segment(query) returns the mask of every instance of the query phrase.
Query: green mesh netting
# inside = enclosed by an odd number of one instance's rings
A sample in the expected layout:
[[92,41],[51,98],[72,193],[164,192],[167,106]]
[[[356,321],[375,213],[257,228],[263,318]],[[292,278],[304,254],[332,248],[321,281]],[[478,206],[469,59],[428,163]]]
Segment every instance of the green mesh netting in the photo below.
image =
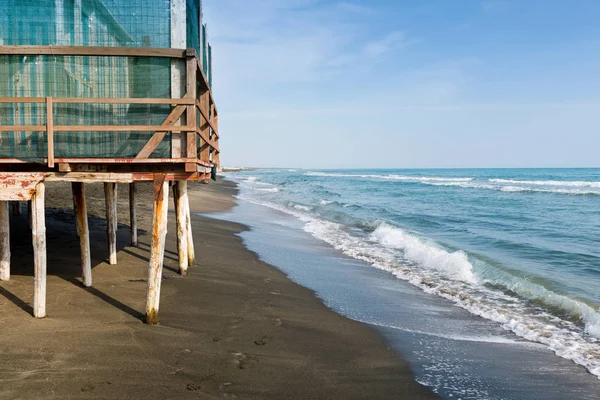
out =
[[[0,45],[113,46],[170,48],[171,13],[169,0],[1,0],[0,5]],[[171,60],[158,58],[43,56],[0,56],[0,97],[72,97],[111,98],[138,97],[169,98]],[[171,111],[170,106],[154,105],[54,104],[54,125],[160,125]],[[153,133],[149,132],[55,132],[55,157],[60,158],[96,158],[135,157]],[[45,132],[2,132],[0,136],[0,157],[37,161],[41,161],[47,156]],[[46,125],[45,104],[0,104],[0,125]],[[201,0],[186,0],[186,28],[188,47],[195,47],[200,57],[206,58],[205,68],[209,67],[208,42],[200,40]],[[150,157],[171,157],[169,135]]]

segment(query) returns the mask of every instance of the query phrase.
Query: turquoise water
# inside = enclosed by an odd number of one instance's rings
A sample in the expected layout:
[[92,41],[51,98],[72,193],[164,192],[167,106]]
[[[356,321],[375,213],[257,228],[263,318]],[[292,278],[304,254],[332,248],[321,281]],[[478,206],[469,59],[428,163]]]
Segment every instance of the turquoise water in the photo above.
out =
[[461,169],[457,170],[346,170],[339,171],[295,170],[260,170],[228,174],[241,186],[240,198],[287,213],[297,219],[303,230],[348,256],[366,263],[412,285],[425,295],[442,298],[497,327],[524,339],[541,344],[559,356],[583,366],[592,374],[600,377],[600,175],[600,169]]

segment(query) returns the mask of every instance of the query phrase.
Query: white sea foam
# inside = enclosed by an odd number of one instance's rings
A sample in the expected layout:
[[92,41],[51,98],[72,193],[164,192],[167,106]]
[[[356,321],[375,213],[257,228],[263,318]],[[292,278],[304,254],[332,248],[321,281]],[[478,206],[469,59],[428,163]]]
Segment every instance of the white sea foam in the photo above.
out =
[[296,209],[305,211],[309,211],[313,208],[307,206],[296,204],[295,204],[292,206]]
[[402,250],[406,259],[419,264],[427,268],[438,270],[451,279],[458,279],[466,282],[473,283],[477,282],[472,266],[464,252],[458,251],[451,253],[438,247],[433,243],[428,243],[424,240],[412,235],[405,231],[383,223],[371,234],[371,239],[386,247]]
[[523,180],[501,179],[489,179],[489,182],[503,184],[519,184],[524,185],[547,186],[560,186],[575,187],[596,188],[600,188],[600,182],[592,181],[568,181],[546,180]]
[[553,180],[537,181],[502,179],[489,179],[485,181],[478,181],[470,177],[441,177],[419,176],[412,176],[392,174],[383,175],[371,174],[353,174],[318,172],[306,172],[304,176],[349,178],[354,178],[380,180],[388,180],[437,186],[460,187],[465,188],[495,190],[506,192],[516,192],[549,193],[572,195],[600,195],[600,182],[590,181],[559,181]]
[[333,203],[333,201],[327,200],[321,200],[320,203],[322,205],[328,205]]
[[256,191],[267,192],[272,193],[276,193],[280,191],[278,188],[272,187],[274,188],[255,188]]
[[372,179],[391,180],[410,182],[420,182],[424,183],[429,182],[468,182],[473,180],[473,178],[466,178],[440,177],[418,176],[412,176],[392,174],[381,175],[373,174],[351,174],[335,173],[313,172],[306,172],[304,176],[327,177],[339,177]]
[[[506,329],[525,339],[545,345],[558,355],[585,367],[593,374],[600,378],[600,311],[582,302],[550,291],[542,287],[523,280],[496,282],[501,283],[524,298],[519,298],[485,287],[464,251],[449,252],[434,243],[391,225],[382,224],[368,237],[357,237],[348,232],[343,225],[328,221],[301,210],[241,196],[240,198],[290,214],[305,222],[305,230],[347,255],[366,262],[379,269],[385,270],[428,293],[443,297],[474,314],[496,322]],[[558,307],[574,316],[579,316],[585,324],[585,332],[572,322],[557,317],[539,307],[534,307],[527,303],[527,298],[542,300],[547,304]]]

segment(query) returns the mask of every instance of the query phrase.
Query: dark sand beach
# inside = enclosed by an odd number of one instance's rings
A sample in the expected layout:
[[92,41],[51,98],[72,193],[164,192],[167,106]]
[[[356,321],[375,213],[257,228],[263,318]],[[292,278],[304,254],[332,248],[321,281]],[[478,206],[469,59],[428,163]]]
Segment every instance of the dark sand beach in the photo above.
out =
[[[80,285],[79,246],[73,219],[70,185],[49,183],[47,190],[48,282],[48,317],[42,320],[31,318],[33,274],[31,243],[26,214],[11,220],[12,280],[0,284],[0,399],[162,399],[229,398],[252,399],[423,399],[436,398],[430,391],[416,383],[408,366],[378,335],[365,325],[347,319],[326,308],[312,292],[288,280],[285,275],[246,249],[236,234],[247,228],[241,225],[205,217],[193,217],[193,225],[197,264],[186,278],[179,278],[174,230],[174,215],[170,214],[161,302],[159,327],[141,323],[145,300],[150,237],[141,231],[139,247],[129,247],[127,185],[119,186],[119,207],[118,266],[106,264],[106,242],[102,185],[87,185],[94,286],[89,290]],[[191,185],[190,201],[193,212],[224,211],[233,205],[234,184],[223,181],[212,185]],[[139,227],[148,231],[151,214],[151,185],[145,185],[139,189]]]

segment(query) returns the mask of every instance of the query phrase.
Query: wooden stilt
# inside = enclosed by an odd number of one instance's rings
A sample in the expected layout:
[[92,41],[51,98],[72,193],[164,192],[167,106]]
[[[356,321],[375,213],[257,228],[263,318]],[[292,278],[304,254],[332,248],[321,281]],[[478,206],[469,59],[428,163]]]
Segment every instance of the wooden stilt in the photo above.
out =
[[80,241],[82,276],[83,285],[86,287],[92,287],[92,282],[91,259],[90,251],[89,232],[86,202],[84,184],[79,182],[74,182],[72,185],[74,200],[77,225],[79,233]]
[[195,254],[193,238],[192,229],[191,219],[191,215],[189,201],[189,196],[186,196],[185,203],[184,201],[185,213],[186,219],[185,219],[187,234],[188,258],[188,263],[191,267],[195,266]]
[[130,183],[129,188],[129,194],[130,216],[130,224],[131,246],[137,246],[137,216],[135,199],[137,190],[135,183]]
[[117,264],[117,249],[116,245],[117,219],[117,183],[104,183],[107,230],[109,249],[109,264],[113,265]]
[[154,212],[152,232],[151,253],[149,265],[146,309],[145,322],[151,325],[156,325],[158,322],[158,315],[161,283],[167,227],[168,205],[168,195],[169,191],[168,182],[164,181],[164,175],[154,179]]
[[47,270],[46,255],[46,238],[45,215],[45,207],[44,203],[45,187],[44,182],[39,182],[36,187],[32,199],[32,236],[34,259],[34,289],[33,312],[35,318],[42,318],[46,316],[46,274]]
[[0,280],[7,281],[10,279],[10,229],[9,206],[9,201],[0,201]]
[[77,182],[73,182],[71,185],[72,187],[73,207],[74,213],[73,211],[75,223],[77,236],[80,236],[80,229],[79,222],[77,217],[78,213],[77,204],[77,191],[80,190],[76,188]]
[[186,204],[188,199],[187,186],[187,181],[177,181],[174,185],[174,199],[176,215],[177,239],[179,262],[179,266],[180,274],[184,276],[188,273],[189,260],[188,253],[188,232],[187,225]]

